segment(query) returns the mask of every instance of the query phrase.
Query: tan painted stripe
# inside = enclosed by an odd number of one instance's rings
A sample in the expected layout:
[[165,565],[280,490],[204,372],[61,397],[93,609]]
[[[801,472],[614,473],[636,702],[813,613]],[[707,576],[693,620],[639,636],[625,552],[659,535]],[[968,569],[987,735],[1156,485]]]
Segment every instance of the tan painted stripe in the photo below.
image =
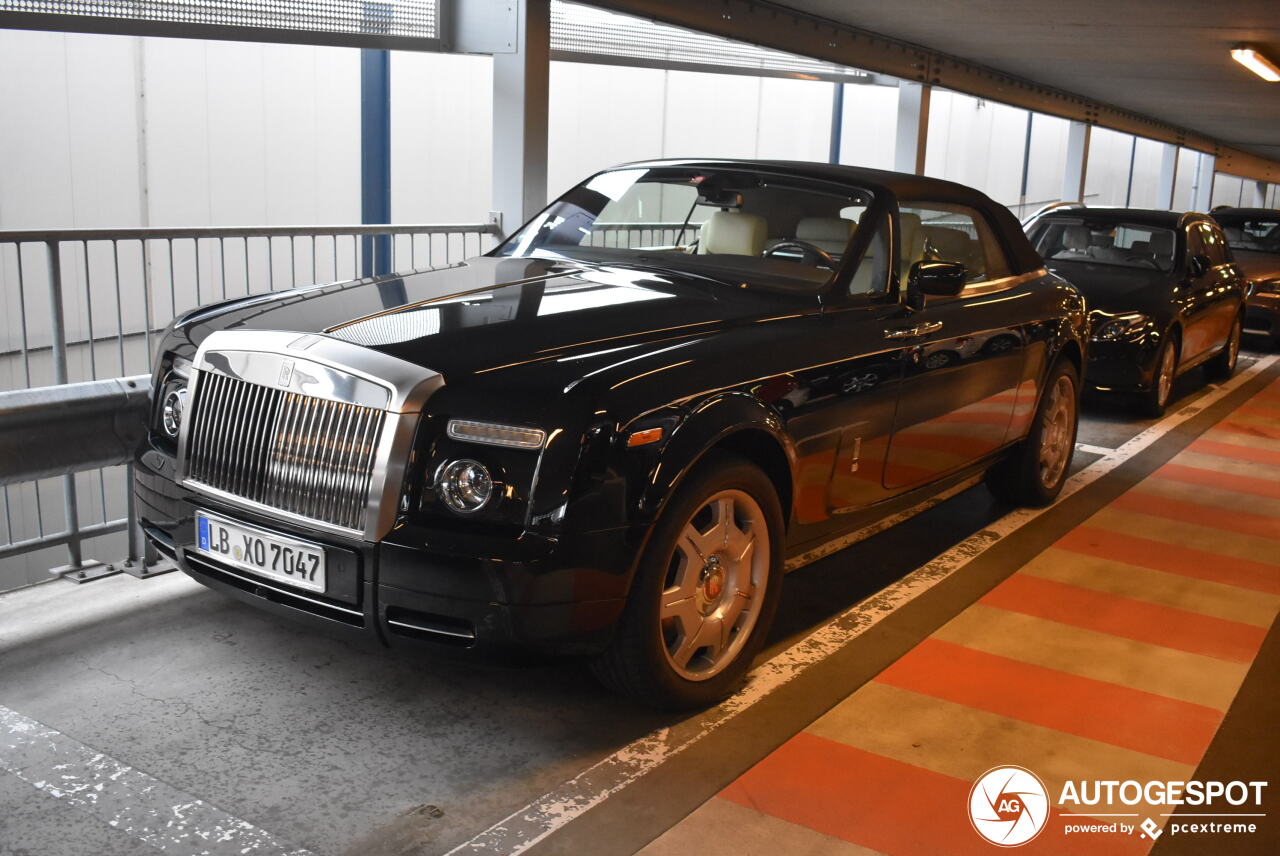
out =
[[1026,564],[1020,572],[1047,579],[1135,599],[1186,610],[1268,629],[1280,610],[1280,596],[1224,584],[1122,563],[1054,548],[1050,548]]
[[1280,440],[1264,437],[1257,435],[1225,430],[1218,428],[1213,428],[1201,435],[1206,440],[1268,451],[1280,451]]
[[975,604],[934,633],[934,638],[1065,672],[1117,684],[1226,711],[1235,696],[1249,666],[1110,635],[979,603]]
[[[1044,780],[1055,801],[1064,782],[1097,779],[1182,781],[1192,774],[1194,767],[924,695],[872,681],[810,726],[808,732],[867,751],[971,782],[995,764],[1016,764],[1032,770]],[[1115,806],[1089,806],[1083,811],[1159,813],[1160,807],[1140,805],[1133,807]]]
[[1172,463],[1240,476],[1280,482],[1280,468],[1259,463],[1235,460],[1229,458],[1188,451],[1182,451],[1172,459]]
[[1257,406],[1247,403],[1231,413],[1224,421],[1247,425],[1267,426],[1272,428],[1280,427],[1280,414]]
[[1151,476],[1134,487],[1134,491],[1187,502],[1197,503],[1213,507],[1269,516],[1280,519],[1280,499],[1273,499],[1205,485],[1195,485],[1185,482]]
[[1134,535],[1181,547],[1187,547],[1251,561],[1276,565],[1280,577],[1280,540],[1220,530],[1215,528],[1110,507],[1102,510],[1087,521],[1087,525],[1126,535]]
[[777,854],[785,856],[876,856],[878,852],[766,814],[725,799],[712,798],[675,826],[638,852],[644,856],[746,856],[750,854]]

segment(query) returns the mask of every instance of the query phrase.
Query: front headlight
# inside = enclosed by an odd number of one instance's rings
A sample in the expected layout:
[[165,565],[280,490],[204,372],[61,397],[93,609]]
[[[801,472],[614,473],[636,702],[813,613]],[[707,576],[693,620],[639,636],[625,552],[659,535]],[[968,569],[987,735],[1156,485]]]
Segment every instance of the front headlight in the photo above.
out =
[[471,514],[484,508],[494,496],[494,482],[489,470],[482,464],[472,459],[461,459],[445,463],[437,472],[435,488],[438,497],[445,505],[455,512],[462,514]]
[[183,416],[186,410],[188,386],[190,380],[192,365],[190,361],[180,357],[174,357],[160,385],[158,398],[159,402],[159,427],[168,438],[175,440],[179,437]]
[[1091,336],[1095,340],[1113,341],[1122,339],[1134,333],[1142,330],[1149,322],[1149,317],[1141,313],[1130,313],[1124,315],[1095,319],[1096,326]]

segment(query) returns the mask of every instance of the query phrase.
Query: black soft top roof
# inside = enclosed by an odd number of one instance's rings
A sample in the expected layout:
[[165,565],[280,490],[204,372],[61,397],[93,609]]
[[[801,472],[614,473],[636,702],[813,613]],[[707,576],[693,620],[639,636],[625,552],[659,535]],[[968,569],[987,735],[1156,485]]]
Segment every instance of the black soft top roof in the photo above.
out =
[[1210,216],[1216,219],[1227,218],[1231,220],[1266,219],[1280,219],[1280,209],[1260,208],[1241,208],[1232,207],[1212,211]]
[[976,189],[950,181],[911,174],[836,164],[800,161],[774,160],[706,159],[691,158],[641,161],[622,165],[628,167],[683,167],[717,169],[755,170],[811,178],[845,184],[868,191],[879,197],[891,197],[900,203],[932,201],[968,206],[984,213],[1004,246],[1015,273],[1025,273],[1043,268],[1043,261],[1030,244],[1019,222],[1007,208]]

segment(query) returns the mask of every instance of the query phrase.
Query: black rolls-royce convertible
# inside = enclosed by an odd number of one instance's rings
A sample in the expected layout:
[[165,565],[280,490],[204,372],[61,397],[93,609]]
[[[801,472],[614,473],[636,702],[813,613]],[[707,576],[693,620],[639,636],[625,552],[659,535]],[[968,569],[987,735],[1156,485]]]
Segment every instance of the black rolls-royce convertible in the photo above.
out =
[[772,622],[784,571],[846,542],[869,524],[986,474],[993,489],[1015,503],[1048,504],[1062,488],[1073,449],[1088,320],[1078,291],[1048,272],[1008,211],[976,191],[939,180],[848,167],[790,162],[658,161],[607,169],[572,189],[488,254],[442,269],[309,287],[204,307],[176,320],[163,338],[154,377],[154,418],[137,460],[136,494],[148,539],[198,581],[258,606],[398,644],[422,642],[480,649],[521,648],[585,654],[607,685],[658,706],[702,705],[723,697],[741,681]]
[[1102,391],[1138,392],[1145,415],[1157,417],[1166,411],[1175,377],[1202,364],[1214,378],[1227,378],[1235,371],[1244,322],[1247,283],[1234,261],[1221,229],[1208,215],[1154,210],[1109,208],[1059,208],[1036,219],[1027,230],[1051,270],[1079,287],[1088,301],[1093,326],[1085,385]]

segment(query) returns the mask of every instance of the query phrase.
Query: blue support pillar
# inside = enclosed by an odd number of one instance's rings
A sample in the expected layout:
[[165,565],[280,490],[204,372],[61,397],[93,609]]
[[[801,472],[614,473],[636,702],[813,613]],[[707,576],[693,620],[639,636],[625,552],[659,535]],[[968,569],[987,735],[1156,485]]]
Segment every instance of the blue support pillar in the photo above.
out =
[[[390,57],[388,51],[364,49],[361,53],[361,184],[362,224],[388,224],[391,220],[390,150]],[[391,244],[389,235],[365,236],[362,240],[362,276],[387,274],[391,269]]]
[[842,143],[842,137],[844,106],[844,82],[835,82],[833,91],[832,112],[830,135],[829,162],[833,164],[840,164],[840,154]]

